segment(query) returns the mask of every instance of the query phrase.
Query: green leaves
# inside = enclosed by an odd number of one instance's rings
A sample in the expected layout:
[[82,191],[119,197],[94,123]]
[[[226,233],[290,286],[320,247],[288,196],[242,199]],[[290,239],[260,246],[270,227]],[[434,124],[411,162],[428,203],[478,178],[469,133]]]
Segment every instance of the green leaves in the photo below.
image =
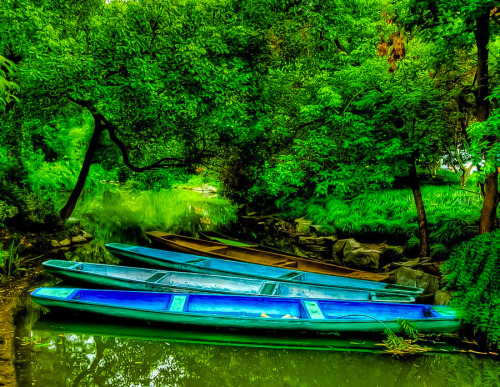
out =
[[454,304],[462,309],[462,317],[466,322],[474,323],[475,329],[485,333],[491,343],[496,344],[500,343],[500,316],[498,312],[500,305],[500,252],[497,241],[500,233],[495,231],[474,238],[460,246],[451,256],[442,269],[445,274],[447,288],[455,293]]
[[13,62],[7,59],[0,55],[0,108],[4,108],[10,103],[14,101],[19,101],[14,92],[21,90],[17,84],[10,80],[14,76],[15,70],[15,66]]

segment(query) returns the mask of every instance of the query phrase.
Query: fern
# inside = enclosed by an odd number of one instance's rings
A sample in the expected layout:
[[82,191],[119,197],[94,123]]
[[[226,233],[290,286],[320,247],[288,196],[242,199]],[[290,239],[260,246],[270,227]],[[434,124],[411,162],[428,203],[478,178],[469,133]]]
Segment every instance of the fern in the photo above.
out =
[[442,268],[445,274],[446,285],[448,289],[454,290],[454,305],[460,308],[464,320],[474,325],[476,331],[485,334],[490,343],[498,345],[500,341],[500,295],[500,246],[498,242],[500,235],[500,230],[479,236],[463,244],[453,252],[450,258]]

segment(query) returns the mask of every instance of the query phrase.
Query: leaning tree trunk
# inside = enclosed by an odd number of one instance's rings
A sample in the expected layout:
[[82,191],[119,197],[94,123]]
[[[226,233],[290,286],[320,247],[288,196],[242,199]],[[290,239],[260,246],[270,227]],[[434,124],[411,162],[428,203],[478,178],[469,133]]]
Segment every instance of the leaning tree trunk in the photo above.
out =
[[[489,57],[488,45],[490,38],[490,31],[489,26],[490,12],[486,11],[485,13],[476,19],[475,33],[475,37],[477,48],[477,77],[478,87],[476,97],[477,118],[478,122],[484,122],[488,120],[490,111],[490,104],[488,98],[489,94],[488,71],[488,55]],[[482,234],[492,231],[495,226],[497,208],[498,204],[498,173],[495,162],[493,165],[495,170],[489,173],[486,177],[484,184],[484,199],[480,217],[479,231]],[[495,138],[486,138],[489,148],[497,139]],[[485,149],[484,151],[485,155],[489,149]]]
[[99,115],[94,116],[95,127],[80,171],[77,182],[73,190],[64,207],[59,212],[61,219],[65,220],[69,218],[73,212],[80,195],[83,190],[93,159],[93,157],[96,151],[100,137],[105,128],[103,123]]
[[410,161],[409,176],[409,180],[417,210],[418,228],[419,232],[420,248],[420,257],[426,257],[430,256],[429,234],[428,230],[428,226],[424,204],[419,181],[416,169],[416,158],[413,154]]

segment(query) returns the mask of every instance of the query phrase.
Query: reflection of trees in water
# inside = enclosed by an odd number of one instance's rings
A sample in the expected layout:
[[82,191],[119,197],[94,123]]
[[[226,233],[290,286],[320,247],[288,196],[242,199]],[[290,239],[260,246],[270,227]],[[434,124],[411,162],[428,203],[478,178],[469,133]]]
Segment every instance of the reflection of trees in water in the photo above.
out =
[[33,378],[39,386],[178,386],[310,386],[325,385],[348,386],[373,385],[398,387],[427,385],[435,387],[455,385],[480,386],[493,386],[499,380],[500,372],[498,365],[492,359],[463,355],[439,356],[426,356],[403,358],[361,353],[251,348],[181,343],[171,343],[147,340],[68,334],[61,338],[52,333],[45,333],[49,347],[41,348],[36,358]]
[[200,228],[206,228],[207,221],[212,225],[223,225],[235,220],[236,208],[228,201],[219,197],[211,198],[205,197],[198,193],[187,190],[138,191],[131,189],[117,188],[85,196],[75,211],[75,216],[81,220],[87,230],[95,234],[97,240],[136,244],[135,243],[145,242],[143,231],[156,229],[169,232],[195,235]]

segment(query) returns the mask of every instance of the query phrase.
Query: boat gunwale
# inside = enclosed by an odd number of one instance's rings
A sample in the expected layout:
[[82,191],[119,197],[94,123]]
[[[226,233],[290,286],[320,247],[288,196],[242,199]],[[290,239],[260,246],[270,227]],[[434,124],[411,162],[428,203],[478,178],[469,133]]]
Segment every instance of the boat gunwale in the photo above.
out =
[[[124,248],[120,249],[108,243],[104,246],[112,253],[115,252],[120,256],[130,259],[136,259],[127,255],[137,256],[145,258],[141,262],[153,265],[169,264],[175,267],[181,267],[186,266],[189,268],[195,268],[194,272],[206,273],[208,270],[212,272],[224,274],[237,275],[230,271],[216,268],[204,268],[191,263],[190,261],[182,262],[177,262],[161,257],[155,257],[142,252],[132,251],[129,248],[138,248],[143,249],[148,247],[126,245],[129,249]],[[398,287],[404,285],[395,285],[387,283],[347,277],[339,277],[366,283],[375,283],[381,285],[381,289],[356,288],[355,286],[347,284],[320,284],[310,281],[303,280],[299,281],[293,279],[275,279],[275,281],[281,281],[291,283],[298,283],[312,285],[318,285],[330,287],[334,287],[348,289],[356,289],[376,291],[379,290],[383,292],[416,296],[420,295],[424,290],[423,288],[411,287],[413,289],[405,289],[385,290],[382,285]],[[226,260],[219,258],[198,256],[202,261],[209,260],[218,260],[231,262],[235,262],[241,264],[260,265],[256,263]],[[268,266],[269,267],[285,270],[299,274],[306,273],[336,277],[336,276],[331,274],[313,273],[304,271]],[[261,275],[249,273],[246,273],[242,276],[253,278],[268,278]],[[155,249],[149,248],[161,252],[168,253],[168,251],[159,249]],[[191,255],[185,253],[173,252],[176,254]]]
[[[316,264],[324,266],[328,268],[337,269],[344,272],[346,274],[367,273],[376,276],[388,278],[388,274],[386,277],[383,273],[374,273],[365,271],[358,269],[341,266],[325,262],[310,260],[306,258],[297,256],[262,250],[254,248],[228,245],[220,242],[201,240],[203,242],[208,242],[213,243],[225,248],[231,249],[235,248],[237,250],[249,250],[254,253],[261,254],[265,254],[282,257],[286,259],[295,260],[299,263],[310,264]],[[203,252],[202,250],[198,250],[190,246],[185,246],[175,241],[168,239],[171,235],[174,238],[185,239],[194,243],[200,239],[175,234],[159,232],[160,231],[149,231],[145,233],[149,238],[150,236],[158,240],[165,241],[165,243],[170,243],[197,252]],[[213,258],[232,260],[242,262],[254,263],[253,262],[245,261],[220,254],[216,254],[219,256]],[[332,269],[332,274],[309,271],[305,271],[321,274],[344,276],[340,274],[334,274]],[[382,278],[378,281],[365,279],[359,279],[368,281],[383,282]],[[278,267],[270,264],[258,263],[265,266]],[[163,235],[154,235],[155,232],[165,234]],[[345,277],[358,279],[359,278],[345,276]]]
[[[80,290],[86,290],[108,292],[116,292],[113,290],[101,290],[78,288],[60,288],[74,291],[64,298],[47,295],[41,296],[35,293],[42,288],[38,288],[31,293],[31,297],[37,299],[57,301],[63,303],[68,303],[104,307],[108,309],[121,309],[135,311],[143,313],[152,313],[160,315],[167,315],[171,314],[176,315],[230,319],[246,319],[264,321],[272,321],[295,325],[298,322],[311,322],[315,324],[319,323],[323,325],[336,322],[343,323],[353,323],[357,324],[368,323],[378,323],[380,324],[397,322],[400,318],[399,317],[388,320],[383,320],[370,316],[370,319],[341,321],[342,317],[333,319],[293,318],[288,319],[273,317],[252,316],[242,315],[228,315],[213,313],[201,313],[186,311],[170,311],[166,309],[162,310],[144,309],[128,306],[116,306],[98,302],[69,298],[74,296]],[[423,318],[414,318],[408,319],[412,322],[458,322],[461,320],[455,316],[454,318],[444,316],[440,317],[431,316]],[[168,295],[172,296],[185,296],[189,299],[190,293],[179,293],[173,294],[157,292],[124,291],[120,290],[117,292],[143,293],[154,294],[164,296]],[[417,304],[395,304],[395,306],[402,306],[415,307],[422,306],[430,309],[435,305]],[[243,296],[231,295],[215,295],[219,297],[231,297],[266,298],[268,297],[247,295]],[[327,302],[365,303],[370,301],[358,301],[328,300]],[[295,298],[280,298],[284,301],[292,301],[296,300],[300,303],[304,298],[297,297]],[[306,301],[324,302],[326,300],[316,299],[309,299]],[[194,296],[215,296],[212,294],[202,294],[198,293]],[[384,306],[391,305],[390,303],[385,303]]]

